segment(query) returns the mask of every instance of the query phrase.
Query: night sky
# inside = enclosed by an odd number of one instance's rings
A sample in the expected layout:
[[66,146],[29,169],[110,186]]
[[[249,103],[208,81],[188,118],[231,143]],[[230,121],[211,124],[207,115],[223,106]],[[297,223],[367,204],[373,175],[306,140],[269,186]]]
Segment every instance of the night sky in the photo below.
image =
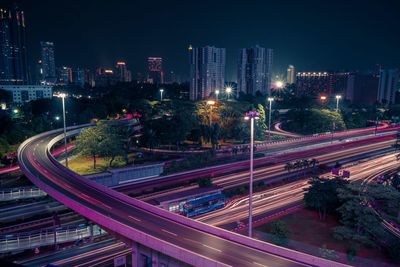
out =
[[[93,68],[101,66],[112,67],[117,59],[125,59],[135,78],[135,73],[144,71],[147,56],[160,56],[164,58],[164,68],[183,75],[188,73],[188,59],[187,48],[190,43],[194,46],[213,45],[227,48],[227,80],[236,80],[236,61],[239,48],[258,44],[275,50],[274,69],[277,74],[284,73],[288,64],[294,64],[297,70],[360,70],[375,69],[376,64],[381,64],[385,67],[400,67],[400,1],[378,0],[291,1],[254,1],[250,0],[232,1],[198,1],[188,0],[184,1],[166,0],[162,1],[94,0],[22,0],[17,2],[26,15],[28,46],[29,56],[32,62],[39,57],[39,41],[54,41],[56,48],[56,65],[79,66]],[[13,1],[2,0],[5,6]]]

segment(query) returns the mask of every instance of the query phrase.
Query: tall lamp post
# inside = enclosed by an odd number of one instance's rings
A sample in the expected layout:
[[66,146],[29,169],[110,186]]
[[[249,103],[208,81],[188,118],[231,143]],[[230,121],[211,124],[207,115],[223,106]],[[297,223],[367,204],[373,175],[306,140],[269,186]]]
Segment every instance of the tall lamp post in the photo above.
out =
[[68,159],[67,142],[66,125],[66,118],[65,103],[65,99],[67,96],[67,94],[63,93],[61,93],[57,96],[60,97],[62,100],[63,118],[64,136],[64,148],[66,157],[65,158],[65,164],[67,168],[68,166]]
[[271,122],[272,106],[272,101],[275,100],[271,97],[268,97],[267,99],[269,102],[269,114],[268,129],[268,140],[272,139],[271,138]]
[[217,88],[217,90],[215,90],[216,99],[218,102],[218,97],[220,92]]
[[163,100],[163,95],[164,89],[160,89],[159,92],[160,90],[160,99],[162,103]]
[[253,169],[254,139],[254,120],[259,118],[259,113],[255,111],[249,111],[248,113],[247,111],[245,118],[246,120],[250,120],[250,126],[251,124],[250,131],[250,171],[249,192],[249,223],[248,225],[249,229],[248,233],[249,237],[252,237],[252,205],[253,185]]
[[340,95],[336,95],[336,112],[340,111],[339,110],[339,100],[340,100],[342,96]]

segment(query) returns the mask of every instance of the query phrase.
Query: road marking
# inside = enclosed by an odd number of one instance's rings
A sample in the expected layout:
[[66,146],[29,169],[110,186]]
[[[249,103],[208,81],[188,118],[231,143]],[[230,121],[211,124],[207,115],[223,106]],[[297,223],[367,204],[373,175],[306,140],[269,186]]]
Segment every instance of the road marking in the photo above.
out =
[[257,262],[253,262],[253,264],[264,267],[269,267],[266,265],[264,265]]
[[213,247],[203,244],[203,246],[216,251],[221,252],[222,252],[222,251]]
[[176,236],[178,235],[174,233],[166,230],[165,229],[161,229],[162,231],[174,236]]
[[141,220],[132,216],[127,216],[130,218],[136,221],[141,222]]

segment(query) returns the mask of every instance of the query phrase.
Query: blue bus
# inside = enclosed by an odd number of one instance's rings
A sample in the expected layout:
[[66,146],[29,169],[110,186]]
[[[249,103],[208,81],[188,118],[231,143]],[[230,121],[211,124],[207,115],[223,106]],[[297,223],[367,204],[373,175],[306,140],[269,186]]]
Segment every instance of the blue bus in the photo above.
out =
[[224,207],[225,203],[225,196],[221,193],[214,193],[216,194],[212,194],[192,200],[186,202],[183,206],[183,214],[188,217],[192,217],[212,211]]

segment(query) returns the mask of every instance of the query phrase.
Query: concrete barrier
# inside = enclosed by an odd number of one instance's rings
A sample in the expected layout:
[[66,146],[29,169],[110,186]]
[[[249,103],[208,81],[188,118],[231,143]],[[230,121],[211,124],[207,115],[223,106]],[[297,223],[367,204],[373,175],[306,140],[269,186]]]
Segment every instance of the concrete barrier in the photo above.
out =
[[89,175],[84,176],[89,179],[105,186],[115,186],[124,183],[145,178],[154,177],[159,176],[164,170],[164,162],[159,164],[155,164],[142,166],[113,169],[103,173]]

